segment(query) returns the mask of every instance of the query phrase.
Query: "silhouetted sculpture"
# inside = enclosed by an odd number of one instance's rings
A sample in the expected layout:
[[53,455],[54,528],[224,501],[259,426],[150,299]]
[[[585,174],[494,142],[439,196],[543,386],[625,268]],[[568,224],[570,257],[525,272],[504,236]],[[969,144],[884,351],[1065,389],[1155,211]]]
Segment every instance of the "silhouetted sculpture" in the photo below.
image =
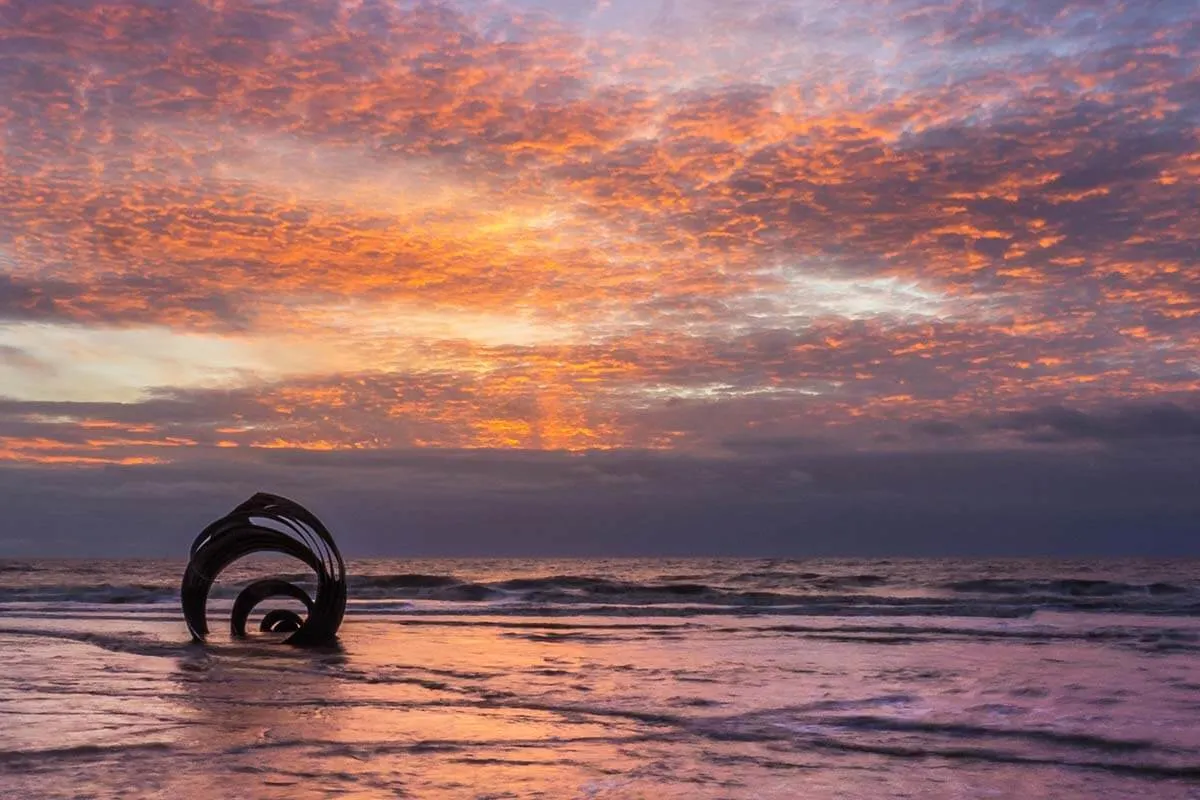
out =
[[287,581],[273,578],[256,581],[246,586],[236,598],[231,615],[231,633],[236,637],[244,636],[247,619],[255,607],[271,597],[288,597],[301,601],[307,610],[305,619],[292,610],[278,609],[269,611],[262,620],[259,630],[292,634],[284,642],[295,645],[306,646],[329,644],[334,641],[345,613],[347,592],[344,561],[329,532],[315,516],[294,501],[274,495],[259,492],[225,516],[209,525],[194,541],[181,587],[181,601],[186,622],[194,640],[203,640],[207,633],[207,601],[212,584],[223,570],[238,559],[255,552],[279,552],[295,557],[313,569],[317,578],[316,597],[311,599],[304,589]]

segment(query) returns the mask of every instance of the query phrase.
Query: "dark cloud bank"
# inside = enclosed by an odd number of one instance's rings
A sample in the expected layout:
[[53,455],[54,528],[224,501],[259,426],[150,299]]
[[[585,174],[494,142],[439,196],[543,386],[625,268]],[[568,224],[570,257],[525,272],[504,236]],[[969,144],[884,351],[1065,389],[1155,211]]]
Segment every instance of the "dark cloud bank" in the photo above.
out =
[[1029,444],[1025,449],[839,452],[800,442],[764,448],[743,445],[714,456],[637,452],[570,454],[549,452],[397,450],[335,453],[257,452],[232,459],[192,458],[168,465],[74,469],[11,466],[0,469],[0,498],[5,508],[0,556],[180,556],[201,527],[258,488],[288,494],[311,506],[335,531],[350,556],[622,556],[645,555],[843,556],[1076,555],[1200,556],[1200,435],[1175,421],[1132,423],[1117,417],[1113,428],[1101,429],[1050,415],[1050,421],[1008,420],[1034,431],[1059,430],[1069,442]]

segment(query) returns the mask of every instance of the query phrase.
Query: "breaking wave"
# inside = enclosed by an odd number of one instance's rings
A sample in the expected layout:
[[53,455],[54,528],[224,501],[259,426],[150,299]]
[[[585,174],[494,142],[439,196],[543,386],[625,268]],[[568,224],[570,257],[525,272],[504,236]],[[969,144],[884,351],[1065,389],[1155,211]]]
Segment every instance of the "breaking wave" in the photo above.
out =
[[1184,594],[1190,590],[1186,587],[1166,582],[1158,582],[1147,584],[1135,584],[1106,580],[1084,579],[1030,580],[986,578],[951,582],[944,586],[952,591],[966,593],[1012,595],[1038,595],[1043,594],[1076,597],[1111,597],[1123,595],[1144,595],[1155,596]]
[[[940,575],[914,581],[912,574],[846,570],[843,574],[806,570],[746,569],[703,572],[642,572],[640,576],[565,573],[540,576],[477,576],[473,578],[442,572],[389,572],[352,574],[350,581],[351,610],[437,612],[429,603],[465,604],[487,614],[563,613],[578,614],[615,613],[623,615],[758,614],[1021,617],[1043,610],[1191,615],[1200,613],[1200,592],[1187,581],[1094,579],[1069,576],[1021,577],[964,576],[951,581]],[[173,575],[144,572],[128,583],[114,580],[114,574],[87,567],[72,573],[36,574],[40,565],[6,562],[0,588],[0,603],[40,604],[159,605],[178,603],[179,589]],[[235,597],[239,584],[216,584],[213,597],[222,601]],[[295,573],[284,578],[302,585],[312,580],[311,574]]]

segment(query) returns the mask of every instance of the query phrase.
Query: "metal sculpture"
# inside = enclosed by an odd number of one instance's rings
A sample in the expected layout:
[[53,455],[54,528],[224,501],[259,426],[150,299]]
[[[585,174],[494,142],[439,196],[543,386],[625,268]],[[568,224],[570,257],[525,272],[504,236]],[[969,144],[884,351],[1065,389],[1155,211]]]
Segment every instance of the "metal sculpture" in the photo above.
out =
[[207,602],[212,585],[221,572],[232,563],[253,552],[277,552],[292,556],[307,564],[317,575],[316,596],[311,598],[304,589],[287,581],[273,578],[256,581],[246,586],[236,598],[231,615],[231,634],[236,637],[245,637],[246,623],[255,607],[271,597],[287,597],[303,602],[307,612],[305,617],[291,610],[275,609],[267,612],[260,624],[261,631],[292,634],[284,642],[300,646],[324,645],[334,641],[345,613],[347,594],[345,566],[341,555],[329,532],[311,512],[291,500],[267,493],[257,493],[225,516],[206,527],[191,545],[189,561],[182,580],[181,599],[185,620],[194,640],[202,641],[208,633]]

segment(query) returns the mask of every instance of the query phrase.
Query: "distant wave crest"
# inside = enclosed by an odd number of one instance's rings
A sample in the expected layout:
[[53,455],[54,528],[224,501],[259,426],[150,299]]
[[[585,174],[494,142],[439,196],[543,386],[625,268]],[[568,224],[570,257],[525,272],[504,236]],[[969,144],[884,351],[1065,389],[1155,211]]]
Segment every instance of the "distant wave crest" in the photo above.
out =
[[[439,603],[466,604],[480,614],[596,614],[606,609],[619,615],[773,614],[909,616],[1020,617],[1042,610],[1193,615],[1200,612],[1200,589],[1183,580],[1127,580],[1054,575],[1018,577],[970,574],[932,576],[915,582],[910,573],[846,569],[841,573],[769,567],[687,572],[642,571],[640,575],[565,573],[544,575],[498,574],[470,577],[446,572],[382,571],[353,574],[350,580],[351,613],[437,613]],[[0,581],[0,604],[154,605],[177,602],[180,593],[175,581],[146,571],[136,580],[125,584],[82,564],[78,572],[54,574],[52,583],[45,574],[16,574],[11,570],[42,567],[8,562],[3,565],[11,584]],[[228,601],[235,596],[234,588],[216,584],[212,597]],[[303,586],[312,575],[298,574],[282,576]]]
[[982,594],[1023,595],[1049,594],[1076,597],[1111,597],[1123,595],[1175,595],[1187,593],[1186,587],[1164,582],[1157,582],[1149,584],[1135,584],[1106,580],[1084,579],[1032,580],[987,578],[959,581],[946,584],[945,588],[957,592]]

